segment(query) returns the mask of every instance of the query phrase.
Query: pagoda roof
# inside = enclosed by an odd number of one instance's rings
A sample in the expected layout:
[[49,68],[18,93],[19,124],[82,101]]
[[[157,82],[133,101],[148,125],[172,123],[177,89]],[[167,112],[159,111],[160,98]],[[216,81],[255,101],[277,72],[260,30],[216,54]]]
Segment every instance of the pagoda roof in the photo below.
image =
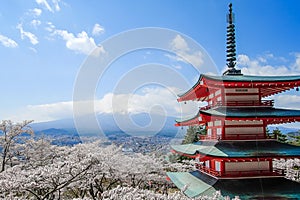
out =
[[192,155],[201,154],[201,155],[218,157],[227,158],[247,158],[254,157],[252,158],[262,157],[300,157],[300,146],[296,146],[284,143],[282,143],[272,140],[267,141],[221,141],[217,142],[209,141],[202,141],[195,143],[191,144],[179,145],[172,145],[171,147],[175,152],[183,154]]
[[203,78],[219,81],[230,82],[279,82],[296,81],[300,81],[300,75],[288,76],[262,76],[244,75],[228,75],[222,76],[210,75],[206,75],[202,74]]
[[192,174],[193,173],[185,172],[167,172],[167,175],[177,187],[183,191],[186,196],[191,197],[195,197],[200,195],[209,195],[209,196],[216,192],[216,190],[211,186],[214,185],[217,180],[213,178],[206,175],[204,175],[202,179],[200,179]]
[[287,117],[300,116],[300,110],[285,109],[271,108],[263,108],[265,107],[260,108],[254,107],[256,108],[239,108],[233,107],[235,108],[225,107],[219,107],[215,109],[203,110],[201,110],[200,113],[204,113],[211,116],[219,116],[235,118],[256,117]]
[[244,200],[253,199],[300,199],[300,183],[295,182],[282,177],[264,178],[235,179],[216,179],[210,176],[205,174],[198,171],[192,172],[167,172],[167,175],[177,187],[183,191],[185,195],[191,198],[199,196],[209,195],[209,196],[213,195],[217,191],[221,191],[221,196],[230,196],[228,197],[233,198],[238,195],[240,199],[246,199]]
[[214,92],[214,90],[222,88],[233,88],[237,87],[254,88],[262,88],[261,93],[263,97],[269,96],[284,91],[291,89],[300,85],[300,75],[290,76],[261,76],[239,75],[225,75],[221,76],[201,74],[198,80],[193,87],[184,93],[179,95],[178,101],[197,100],[202,100],[200,101],[206,100],[210,92]]
[[224,118],[230,120],[258,120],[262,119],[266,120],[271,124],[276,124],[296,121],[300,121],[300,110],[284,109],[261,107],[235,108],[237,107],[218,107],[213,109],[205,110],[200,110],[195,116],[188,118],[175,120],[176,126],[195,125],[199,124],[203,124],[211,120],[211,117],[218,118]]

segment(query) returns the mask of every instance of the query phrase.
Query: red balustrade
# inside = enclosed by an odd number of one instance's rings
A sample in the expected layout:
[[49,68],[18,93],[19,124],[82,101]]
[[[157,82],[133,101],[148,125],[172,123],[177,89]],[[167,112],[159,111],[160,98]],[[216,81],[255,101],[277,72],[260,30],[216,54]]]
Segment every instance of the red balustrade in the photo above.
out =
[[201,140],[247,140],[260,139],[264,139],[268,138],[264,135],[262,134],[258,134],[252,133],[246,134],[242,133],[244,134],[228,134],[223,137],[221,135],[217,136],[213,135],[210,136],[206,135],[200,135],[199,138]]
[[259,170],[241,171],[235,171],[225,172],[217,171],[213,169],[207,167],[201,164],[196,163],[195,165],[198,170],[206,173],[216,177],[229,178],[242,177],[246,177],[265,176],[284,176],[283,172],[278,170],[271,171],[267,170]]
[[274,100],[262,100],[260,101],[227,101],[224,103],[220,101],[218,101],[212,104],[213,105],[208,105],[204,107],[201,107],[200,110],[207,110],[212,108],[224,106],[233,107],[239,106],[240,107],[250,107],[255,106],[255,107],[259,106],[264,107],[273,107],[274,105]]
[[221,172],[214,170],[203,165],[199,164],[196,163],[195,166],[196,164],[196,169],[200,170],[201,171],[212,175],[213,176],[217,177],[221,176]]

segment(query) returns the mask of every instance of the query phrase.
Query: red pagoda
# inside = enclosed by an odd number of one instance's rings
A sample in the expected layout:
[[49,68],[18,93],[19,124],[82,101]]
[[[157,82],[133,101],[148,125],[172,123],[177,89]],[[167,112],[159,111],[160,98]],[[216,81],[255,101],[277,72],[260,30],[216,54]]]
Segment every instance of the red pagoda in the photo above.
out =
[[236,69],[235,28],[233,21],[232,5],[230,3],[229,8],[227,34],[227,62],[228,70],[221,76],[201,75],[198,81],[193,87],[178,98],[178,102],[193,101],[207,101],[207,106],[201,108],[196,116],[182,120],[176,120],[176,126],[202,126],[206,128],[206,134],[200,136],[199,141],[193,144],[177,145],[172,145],[172,152],[196,159],[196,172],[169,172],[168,176],[187,196],[192,197],[203,195],[209,195],[218,190],[222,192],[222,196],[238,196],[242,199],[300,199],[300,184],[283,178],[285,174],[273,167],[273,159],[289,159],[300,158],[300,147],[278,142],[276,139],[269,138],[267,134],[267,125],[300,122],[300,110],[295,110],[274,108],[274,100],[265,99],[266,97],[300,87],[300,76],[251,76],[243,75],[240,70]]

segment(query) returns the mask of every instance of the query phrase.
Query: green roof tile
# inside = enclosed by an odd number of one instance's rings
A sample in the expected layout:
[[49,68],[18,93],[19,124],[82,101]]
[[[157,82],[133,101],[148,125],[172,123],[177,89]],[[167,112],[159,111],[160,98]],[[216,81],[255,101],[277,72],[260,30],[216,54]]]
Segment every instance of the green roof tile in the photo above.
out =
[[197,115],[192,117],[180,119],[176,119],[175,122],[178,123],[189,121],[196,118],[201,114],[212,116],[233,117],[239,118],[252,117],[269,117],[273,118],[288,117],[300,117],[300,110],[281,109],[273,108],[256,108],[258,107],[252,108],[239,108],[220,107],[216,108],[207,110],[200,110]]
[[232,108],[221,107],[213,109],[200,111],[200,113],[217,116],[237,117],[289,117],[300,116],[300,110],[281,109],[273,108],[256,108],[258,107],[252,108]]
[[220,141],[218,142],[206,141],[196,143],[192,144],[180,145],[171,145],[172,149],[178,152],[191,155],[194,155],[198,153],[205,155],[228,158],[229,157],[266,157],[270,156],[275,157],[291,157],[300,156],[300,146],[296,146],[275,141]]
[[167,175],[174,183],[180,190],[187,189],[183,192],[189,197],[192,197],[208,195],[212,195],[216,191],[221,191],[221,194],[223,197],[228,196],[232,198],[239,196],[242,200],[265,199],[300,199],[300,183],[294,182],[281,177],[269,178],[261,178],[239,179],[216,179],[198,171],[192,172],[168,172]]
[[[209,184],[200,179],[188,172],[167,172],[167,175],[178,188],[183,191],[185,195],[192,198],[201,195],[212,195],[212,194],[217,191],[212,187],[213,183]],[[217,180],[212,178],[212,181],[213,179],[215,183]]]

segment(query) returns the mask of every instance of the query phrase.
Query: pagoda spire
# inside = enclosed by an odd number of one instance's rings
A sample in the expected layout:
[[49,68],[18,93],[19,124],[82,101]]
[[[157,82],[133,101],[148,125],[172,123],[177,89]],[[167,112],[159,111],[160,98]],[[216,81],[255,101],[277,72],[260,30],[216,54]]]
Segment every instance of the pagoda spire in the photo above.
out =
[[229,6],[229,13],[227,16],[227,24],[228,22],[227,31],[227,43],[226,41],[227,47],[226,45],[227,51],[226,49],[227,55],[227,60],[226,58],[228,70],[223,73],[223,75],[242,75],[240,70],[235,69],[236,63],[236,53],[235,34],[234,15],[234,14],[232,11],[232,3],[230,3]]

